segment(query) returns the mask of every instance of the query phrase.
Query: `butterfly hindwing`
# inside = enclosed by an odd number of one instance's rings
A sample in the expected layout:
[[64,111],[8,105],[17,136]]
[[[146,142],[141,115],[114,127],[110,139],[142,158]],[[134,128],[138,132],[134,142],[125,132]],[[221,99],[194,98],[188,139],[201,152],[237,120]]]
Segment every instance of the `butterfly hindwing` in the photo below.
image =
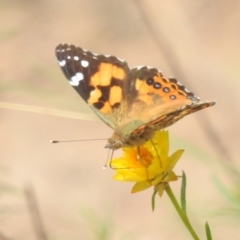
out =
[[[122,122],[119,122],[117,131],[119,131],[123,137],[128,136],[131,132],[139,127],[164,116],[177,110],[184,106],[185,106],[194,102],[196,103],[200,100],[193,93],[189,91],[175,79],[171,78],[168,79],[164,77],[160,71],[155,68],[145,67],[139,67],[131,70],[129,80],[129,92],[127,101],[128,103],[128,107],[127,111],[126,118],[122,119]],[[163,123],[164,126],[167,123]]]
[[128,103],[130,103],[128,109],[127,118],[123,119],[123,122],[119,123],[116,132],[123,139],[131,139],[136,142],[134,139],[138,138],[147,131],[153,131],[166,128],[189,114],[190,114],[213,105],[215,105],[215,102],[200,102],[200,99],[193,93],[187,90],[183,85],[173,78],[165,78],[160,71],[155,68],[145,67],[131,69],[130,78],[130,83]]
[[194,102],[175,110],[170,112],[166,114],[161,115],[157,118],[154,120],[146,123],[132,131],[129,137],[133,138],[145,131],[148,129],[152,131],[158,130],[159,129],[163,129],[173,124],[181,119],[186,116],[190,114],[206,108],[215,105],[215,102]]

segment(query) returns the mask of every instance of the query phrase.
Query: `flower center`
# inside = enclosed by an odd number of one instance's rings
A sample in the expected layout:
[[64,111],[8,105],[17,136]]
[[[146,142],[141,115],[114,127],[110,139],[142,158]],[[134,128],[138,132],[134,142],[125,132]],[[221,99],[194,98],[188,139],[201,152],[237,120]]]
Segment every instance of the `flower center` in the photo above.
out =
[[147,168],[150,164],[151,165],[153,158],[152,154],[149,152],[147,148],[141,147],[137,147],[136,150],[134,160],[135,164],[139,166],[139,167],[143,167]]

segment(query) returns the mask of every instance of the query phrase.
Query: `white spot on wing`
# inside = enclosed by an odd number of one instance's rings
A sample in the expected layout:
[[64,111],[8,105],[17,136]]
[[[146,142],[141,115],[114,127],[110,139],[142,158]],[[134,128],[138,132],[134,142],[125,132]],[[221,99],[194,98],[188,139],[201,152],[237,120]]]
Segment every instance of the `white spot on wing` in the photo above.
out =
[[66,60],[61,60],[63,61],[58,61],[59,65],[62,67],[66,65]]
[[83,78],[84,78],[82,73],[81,72],[77,72],[79,73],[76,73],[76,76],[79,81],[83,80]]
[[79,84],[79,82],[76,76],[74,76],[70,78],[72,79],[68,82],[73,86],[78,86]]
[[81,63],[82,67],[88,67],[89,66],[89,62],[85,60],[82,60]]
[[78,56],[74,56],[74,60],[78,61],[79,59],[79,57]]
[[82,73],[78,72],[75,76],[71,77],[71,80],[68,82],[73,86],[78,86],[81,80],[83,80],[83,78],[84,78]]
[[71,59],[71,56],[67,56],[67,59]]

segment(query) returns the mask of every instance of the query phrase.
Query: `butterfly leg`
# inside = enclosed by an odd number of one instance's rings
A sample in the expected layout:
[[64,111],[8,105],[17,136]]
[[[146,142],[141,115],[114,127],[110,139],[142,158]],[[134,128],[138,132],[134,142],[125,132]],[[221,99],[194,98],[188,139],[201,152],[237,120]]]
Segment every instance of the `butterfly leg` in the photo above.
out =
[[156,146],[155,148],[155,143],[153,142],[151,138],[150,137],[150,141],[153,147],[157,154],[159,161],[161,169],[162,167],[162,162],[157,150]]
[[137,159],[140,160],[141,159],[140,154],[140,146],[137,146]]
[[[107,166],[108,164],[110,168],[114,170],[125,169],[131,169],[129,168],[121,167],[123,168],[114,167],[112,164],[113,156],[114,152],[114,148],[111,153],[110,159],[109,157],[109,152],[108,155],[107,160],[103,168],[105,169]],[[109,165],[108,163],[109,161]]]
[[[114,152],[114,148],[111,153],[110,160],[109,157],[109,151],[108,153],[107,160],[104,166],[105,169],[107,166],[108,161],[109,163],[109,167],[112,169],[117,169],[112,166],[112,161]],[[109,150],[110,152],[110,149]]]

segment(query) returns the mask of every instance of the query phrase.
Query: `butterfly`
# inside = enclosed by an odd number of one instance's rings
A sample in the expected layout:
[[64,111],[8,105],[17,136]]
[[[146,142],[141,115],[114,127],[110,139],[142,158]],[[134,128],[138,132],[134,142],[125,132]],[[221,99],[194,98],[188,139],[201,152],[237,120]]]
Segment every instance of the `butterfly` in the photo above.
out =
[[106,147],[114,150],[124,147],[139,146],[152,137],[155,131],[168,127],[187,115],[211,106],[215,105],[215,101],[209,101],[201,102],[199,98],[189,91],[174,78],[165,78],[159,70],[146,66],[136,67],[131,70],[126,62],[116,57],[108,55],[99,55],[73,45],[65,44],[59,44],[56,48],[56,56],[61,69],[71,85],[95,113],[110,127],[114,130],[113,136],[109,138]]

